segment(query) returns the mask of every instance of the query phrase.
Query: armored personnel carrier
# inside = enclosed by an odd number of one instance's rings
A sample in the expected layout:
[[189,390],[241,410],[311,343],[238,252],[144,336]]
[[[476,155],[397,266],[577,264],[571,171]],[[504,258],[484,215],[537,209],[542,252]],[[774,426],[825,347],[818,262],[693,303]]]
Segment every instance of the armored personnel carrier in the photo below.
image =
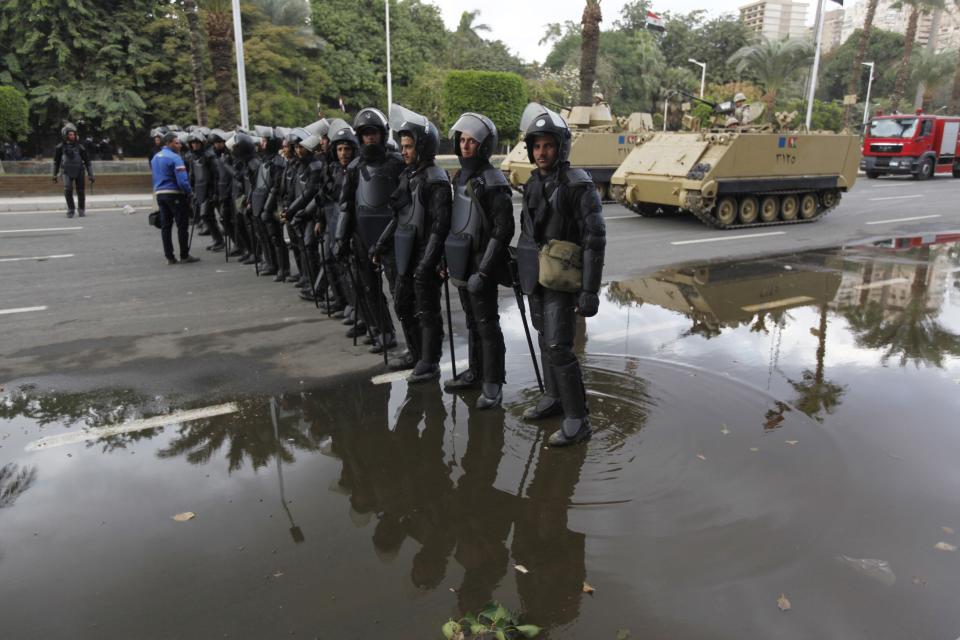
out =
[[[725,120],[725,126],[696,131],[660,132],[650,135],[632,151],[610,180],[613,197],[641,215],[650,216],[687,211],[709,226],[722,229],[766,226],[816,221],[839,204],[842,193],[853,187],[857,177],[860,158],[860,142],[858,136],[828,132],[775,131],[771,125],[741,125],[741,119],[731,116]],[[783,130],[794,114],[777,114]],[[713,104],[721,114],[727,106]]]
[[[571,166],[589,170],[603,199],[608,199],[610,178],[639,140],[643,133],[652,129],[652,117],[646,113],[633,113],[629,117],[614,119],[607,104],[603,103],[592,106],[580,106],[562,110],[561,115],[570,126],[572,135],[570,158]],[[529,161],[525,144],[522,139],[503,160],[501,167],[511,185],[518,190],[527,182],[534,167]]]

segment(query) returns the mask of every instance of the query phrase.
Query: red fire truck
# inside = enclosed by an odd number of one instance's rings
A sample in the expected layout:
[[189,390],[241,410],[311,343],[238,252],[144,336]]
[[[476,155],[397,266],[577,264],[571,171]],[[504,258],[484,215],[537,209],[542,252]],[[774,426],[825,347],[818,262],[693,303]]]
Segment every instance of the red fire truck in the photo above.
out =
[[960,143],[960,117],[953,117],[929,115],[919,110],[913,115],[903,114],[875,116],[866,129],[860,168],[872,179],[887,174],[912,175],[914,179],[925,180],[940,174],[951,174],[956,178],[960,178],[960,159],[957,154],[957,148]]

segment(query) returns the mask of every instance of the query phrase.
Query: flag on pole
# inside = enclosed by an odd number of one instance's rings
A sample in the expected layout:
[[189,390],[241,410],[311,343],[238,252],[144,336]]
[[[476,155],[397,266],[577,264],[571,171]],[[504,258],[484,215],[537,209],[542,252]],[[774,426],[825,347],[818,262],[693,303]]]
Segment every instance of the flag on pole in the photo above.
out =
[[646,18],[645,25],[647,29],[658,31],[665,31],[664,21],[660,15],[648,10],[646,14]]

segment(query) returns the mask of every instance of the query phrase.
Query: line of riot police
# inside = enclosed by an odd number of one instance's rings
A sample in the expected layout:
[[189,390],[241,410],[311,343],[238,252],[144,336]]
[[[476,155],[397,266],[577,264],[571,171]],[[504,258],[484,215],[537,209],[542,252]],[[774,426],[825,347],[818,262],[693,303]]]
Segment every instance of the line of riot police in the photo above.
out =
[[[602,205],[589,175],[566,162],[572,134],[560,115],[532,102],[520,119],[530,159],[537,167],[524,191],[520,239],[516,248],[509,247],[516,228],[511,190],[503,174],[489,163],[499,140],[493,120],[479,113],[465,112],[449,131],[461,167],[452,178],[435,161],[441,137],[435,125],[422,115],[392,104],[389,117],[375,108],[362,109],[350,124],[341,119],[323,119],[298,129],[261,126],[231,132],[194,126],[181,134],[193,192],[193,219],[212,240],[207,249],[255,266],[257,274],[278,283],[293,282],[302,298],[349,326],[346,337],[362,341],[393,370],[410,370],[409,383],[439,379],[444,330],[441,299],[445,288],[449,323],[450,283],[456,287],[466,320],[470,365],[443,385],[449,392],[479,391],[475,406],[482,410],[501,406],[506,378],[504,341],[499,314],[499,286],[513,287],[522,306],[525,293],[538,334],[543,378],[540,401],[523,414],[528,421],[563,415],[561,426],[548,441],[558,447],[588,440],[591,430],[582,373],[573,349],[575,313],[591,317],[597,310],[605,244]],[[397,353],[397,331],[382,284],[385,279],[406,349]]]

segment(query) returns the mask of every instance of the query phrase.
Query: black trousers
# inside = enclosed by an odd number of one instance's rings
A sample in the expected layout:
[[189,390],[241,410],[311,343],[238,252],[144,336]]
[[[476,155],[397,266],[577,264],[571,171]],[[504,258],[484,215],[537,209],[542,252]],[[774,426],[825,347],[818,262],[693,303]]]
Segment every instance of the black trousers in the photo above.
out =
[[468,333],[468,342],[470,369],[486,383],[502,385],[505,381],[505,343],[499,322],[498,303],[498,284],[492,279],[487,279],[484,288],[477,294],[470,293],[466,287],[458,287],[461,302],[466,318]]
[[587,412],[586,398],[580,365],[574,351],[574,342],[576,334],[576,293],[557,291],[538,286],[535,292],[528,296],[532,323],[538,334],[546,395],[559,398],[563,407],[565,418],[583,418]]
[[161,232],[164,254],[169,259],[175,259],[174,247],[172,240],[172,230],[176,222],[181,259],[189,256],[189,239],[190,209],[185,195],[169,194],[159,194],[156,196],[161,219]]
[[80,210],[85,210],[85,193],[84,174],[82,173],[78,176],[72,178],[65,174],[63,175],[64,193],[68,211],[73,211],[75,210],[73,193],[75,188],[77,196],[77,202]]

